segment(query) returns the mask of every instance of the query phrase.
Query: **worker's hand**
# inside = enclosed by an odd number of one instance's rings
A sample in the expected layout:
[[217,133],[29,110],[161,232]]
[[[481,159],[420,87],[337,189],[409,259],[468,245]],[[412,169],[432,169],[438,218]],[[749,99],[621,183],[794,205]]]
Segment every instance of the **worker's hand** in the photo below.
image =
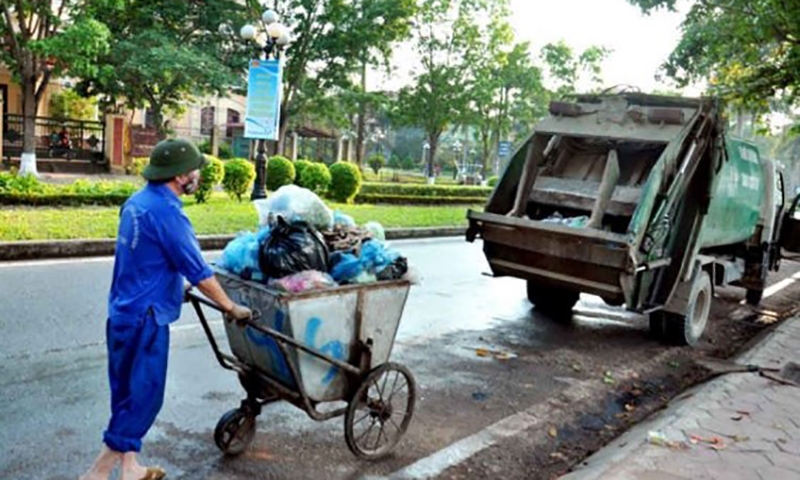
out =
[[185,283],[183,287],[183,301],[184,303],[188,303],[190,301],[189,294],[191,290],[193,287],[190,283]]
[[234,303],[230,311],[226,312],[225,316],[228,321],[236,321],[240,325],[244,324],[244,321],[252,318],[252,311],[248,308],[244,306],[240,305]]

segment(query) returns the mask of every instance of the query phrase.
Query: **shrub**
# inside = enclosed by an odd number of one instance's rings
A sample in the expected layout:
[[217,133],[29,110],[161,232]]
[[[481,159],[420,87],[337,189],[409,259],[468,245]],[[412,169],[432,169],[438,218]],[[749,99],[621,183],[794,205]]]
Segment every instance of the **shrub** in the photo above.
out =
[[386,161],[383,155],[379,154],[374,155],[370,156],[367,162],[370,167],[374,172],[378,176],[380,169],[386,165]]
[[294,164],[288,159],[282,156],[276,155],[269,159],[267,166],[267,188],[272,191],[275,191],[283,186],[292,184],[295,180],[296,174]]
[[405,157],[402,161],[401,165],[402,169],[407,170],[413,170],[417,168],[416,162],[410,157]]
[[360,191],[362,182],[362,177],[359,169],[354,163],[336,162],[330,168],[330,173],[332,178],[330,190],[330,194],[336,201],[344,203],[351,203],[353,199]]
[[303,170],[301,182],[301,186],[310,190],[320,195],[324,194],[328,189],[331,183],[332,179],[331,173],[326,165],[321,163],[312,163]]
[[132,163],[129,169],[131,174],[137,176],[141,176],[143,171],[149,163],[149,157],[137,157],[132,159]]
[[[229,159],[233,158],[233,148],[229,143],[225,142],[220,142],[218,149],[218,153],[217,158],[222,159]],[[197,145],[200,152],[208,155],[212,154],[211,148],[211,144],[210,140],[206,140]]]
[[138,186],[134,183],[120,182],[78,180],[68,185],[51,185],[43,183],[31,175],[20,176],[6,173],[0,173],[0,204],[15,205],[28,205],[35,206],[42,205],[61,206],[84,205],[120,205],[137,190]]
[[302,176],[303,172],[308,166],[313,165],[313,162],[306,160],[298,160],[294,163],[296,175],[295,178],[295,182],[298,186],[305,187],[302,183]]
[[230,197],[241,201],[243,196],[251,187],[256,175],[255,168],[252,163],[245,159],[241,158],[230,160],[224,164],[224,176],[222,181],[223,189]]
[[11,173],[5,173],[0,181],[0,192],[15,194],[45,194],[54,192],[56,187],[44,183],[38,180],[38,178],[30,174],[22,175],[18,175]]
[[208,161],[202,169],[200,173],[201,179],[199,187],[194,196],[198,203],[204,203],[209,199],[214,188],[217,185],[222,181],[225,175],[224,163],[216,157],[208,155],[206,157]]
[[135,184],[127,182],[119,182],[99,181],[93,182],[86,180],[76,180],[75,182],[57,189],[54,193],[84,197],[100,197],[104,196],[117,197],[129,196],[136,192],[137,187]]
[[499,180],[499,177],[497,176],[491,176],[487,181],[487,186],[490,187],[494,187],[498,184]]

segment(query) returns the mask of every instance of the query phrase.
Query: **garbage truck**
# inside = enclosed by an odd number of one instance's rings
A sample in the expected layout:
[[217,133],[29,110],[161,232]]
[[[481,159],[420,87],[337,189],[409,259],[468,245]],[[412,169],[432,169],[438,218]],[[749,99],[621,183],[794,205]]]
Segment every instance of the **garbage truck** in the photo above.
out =
[[597,295],[610,305],[647,315],[651,332],[665,342],[695,346],[707,325],[714,289],[731,285],[746,289],[746,301],[755,306],[761,301],[768,273],[779,268],[782,251],[800,251],[800,220],[793,218],[798,198],[787,198],[785,180],[776,163],[761,156],[755,145],[727,135],[722,103],[714,98],[681,98],[624,92],[613,94],[581,95],[549,104],[549,115],[536,125],[532,134],[518,146],[483,211],[468,211],[467,241],[482,238],[483,250],[494,276],[513,276],[527,281],[527,296],[536,309],[553,318],[568,320],[581,292]]

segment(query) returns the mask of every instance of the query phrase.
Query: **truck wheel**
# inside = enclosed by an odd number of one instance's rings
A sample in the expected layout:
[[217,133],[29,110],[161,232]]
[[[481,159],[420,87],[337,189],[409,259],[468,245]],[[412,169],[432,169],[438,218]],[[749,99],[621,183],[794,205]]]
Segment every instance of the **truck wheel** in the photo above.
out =
[[579,292],[556,287],[546,286],[529,281],[527,283],[527,296],[529,300],[533,305],[535,309],[552,318],[561,321],[567,321],[571,318],[573,309],[579,298]]
[[680,289],[675,295],[688,295],[685,312],[680,314],[665,311],[659,312],[663,317],[664,340],[676,345],[686,345],[693,346],[697,344],[703,333],[707,324],[712,300],[712,290],[710,277],[707,272],[702,272],[695,280],[690,289]]
[[746,303],[752,306],[756,306],[760,304],[763,296],[763,289],[746,289]]

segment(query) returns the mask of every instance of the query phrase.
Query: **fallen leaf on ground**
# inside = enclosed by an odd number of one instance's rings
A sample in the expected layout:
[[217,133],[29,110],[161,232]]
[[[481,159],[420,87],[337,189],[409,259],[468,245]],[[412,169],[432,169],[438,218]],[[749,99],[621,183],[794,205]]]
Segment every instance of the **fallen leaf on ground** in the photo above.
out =
[[731,417],[731,420],[736,421],[740,421],[744,418],[743,417],[742,415],[739,415]]
[[738,435],[733,435],[728,437],[737,443],[742,442],[748,441],[750,438],[747,436]]
[[559,452],[554,452],[550,454],[550,457],[554,459],[560,460],[565,462],[568,461],[568,458],[563,454]]
[[624,407],[627,412],[631,412],[631,411],[635,410],[635,406],[632,404],[626,404],[625,407]]
[[549,436],[553,437],[553,438],[557,437],[558,433],[557,429],[554,427],[550,427],[548,431]]

